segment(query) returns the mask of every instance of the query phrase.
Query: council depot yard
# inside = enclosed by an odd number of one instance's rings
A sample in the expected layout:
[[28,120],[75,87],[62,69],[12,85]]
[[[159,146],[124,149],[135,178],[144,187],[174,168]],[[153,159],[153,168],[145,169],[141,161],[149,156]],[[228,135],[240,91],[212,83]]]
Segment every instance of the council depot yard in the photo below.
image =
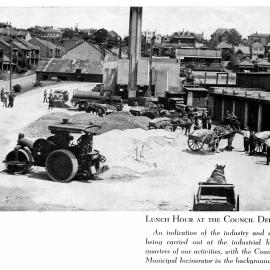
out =
[[[41,128],[47,123],[64,117],[73,120],[89,120],[102,126],[102,134],[94,137],[94,148],[100,151],[107,159],[106,163],[111,169],[100,175],[101,179],[88,182],[75,180],[67,184],[53,182],[48,179],[44,168],[33,167],[32,172],[26,175],[9,175],[4,173],[5,165],[1,162],[0,187],[0,210],[128,210],[172,210],[187,211],[192,208],[193,200],[193,195],[197,190],[198,182],[207,180],[216,164],[224,164],[227,182],[235,184],[236,190],[240,195],[240,210],[270,210],[270,187],[269,183],[270,167],[266,166],[266,156],[260,156],[250,157],[243,152],[243,137],[237,134],[233,143],[234,150],[230,152],[211,153],[207,151],[191,152],[187,145],[187,138],[179,128],[174,132],[163,130],[147,130],[148,119],[144,117],[135,117],[126,112],[116,113],[103,118],[90,114],[79,112],[72,112],[65,109],[56,108],[48,110],[48,103],[42,103],[44,90],[57,89],[68,90],[71,98],[73,89],[87,90],[91,88],[91,84],[75,82],[37,88],[15,97],[15,104],[13,108],[0,108],[0,159],[4,160],[7,153],[14,148],[19,132],[24,132],[25,136],[33,140],[47,136],[47,129]],[[227,142],[223,139],[220,148],[226,147]]]

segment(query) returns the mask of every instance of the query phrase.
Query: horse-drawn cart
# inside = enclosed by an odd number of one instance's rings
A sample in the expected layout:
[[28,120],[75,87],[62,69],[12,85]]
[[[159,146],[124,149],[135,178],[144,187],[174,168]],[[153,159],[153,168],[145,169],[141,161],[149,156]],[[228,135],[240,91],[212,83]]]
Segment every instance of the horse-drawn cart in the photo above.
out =
[[213,150],[214,152],[217,148],[219,144],[219,138],[215,132],[210,130],[202,129],[200,130],[196,130],[191,133],[188,137],[188,144],[189,148],[193,151],[198,151],[202,149],[204,145],[207,145],[208,150]]

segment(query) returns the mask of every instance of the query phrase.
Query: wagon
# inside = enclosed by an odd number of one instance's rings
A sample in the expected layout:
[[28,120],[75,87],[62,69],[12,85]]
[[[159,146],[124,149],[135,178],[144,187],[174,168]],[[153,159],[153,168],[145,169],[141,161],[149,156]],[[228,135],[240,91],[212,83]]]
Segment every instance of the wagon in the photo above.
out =
[[189,148],[193,151],[198,151],[202,149],[204,145],[207,145],[208,150],[213,150],[213,151],[218,147],[219,143],[219,138],[216,132],[210,130],[202,129],[200,130],[196,130],[191,133],[188,137],[188,144]]
[[196,195],[194,193],[193,206],[193,211],[239,211],[240,206],[239,205],[239,195],[236,196],[235,190],[235,186],[232,184],[220,184],[204,182],[199,183],[198,191]]

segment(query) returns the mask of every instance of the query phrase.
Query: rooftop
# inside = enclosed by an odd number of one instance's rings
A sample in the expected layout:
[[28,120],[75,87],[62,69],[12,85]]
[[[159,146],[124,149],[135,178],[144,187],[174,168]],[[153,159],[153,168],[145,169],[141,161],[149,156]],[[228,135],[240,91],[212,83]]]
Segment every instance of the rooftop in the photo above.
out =
[[35,37],[33,38],[30,40],[30,44],[32,39],[34,40],[34,39],[36,40],[45,46],[52,49],[58,48],[60,48],[51,42],[46,40],[45,40]]
[[81,73],[86,74],[102,74],[103,68],[103,67],[102,63],[98,61],[82,60],[78,59],[74,60],[66,59],[53,59],[55,58],[48,60],[40,61],[38,67],[36,71],[41,72],[47,72],[68,73],[75,73],[77,69],[78,70],[81,70]]
[[184,87],[185,90],[188,91],[204,92],[208,92],[209,91],[205,88],[199,87]]
[[233,32],[237,33],[240,37],[241,36],[236,29],[232,28],[228,29],[230,28],[218,28],[213,34],[214,36],[214,34],[218,35],[222,35],[226,32],[230,33]]
[[209,92],[211,92],[215,94],[227,95],[232,96],[244,97],[245,98],[261,100],[270,101],[270,92],[265,91],[259,88],[250,88],[232,87],[211,87]]
[[175,38],[179,37],[180,38],[190,38],[194,39],[195,38],[195,34],[193,32],[185,31],[177,31],[179,32],[175,32],[172,36]]
[[208,58],[221,58],[221,51],[217,50],[203,49],[186,49],[182,48],[180,49],[176,49],[176,57],[191,57]]
[[239,52],[243,52],[241,53],[245,54],[249,55],[250,53],[250,48],[247,46],[243,46],[239,45],[241,46],[235,46],[234,49],[235,53]]
[[232,49],[233,48],[232,45],[226,42],[222,42],[217,45],[217,49]]
[[256,33],[258,32],[254,33],[248,36],[249,37],[269,37],[270,35],[270,34],[262,33]]

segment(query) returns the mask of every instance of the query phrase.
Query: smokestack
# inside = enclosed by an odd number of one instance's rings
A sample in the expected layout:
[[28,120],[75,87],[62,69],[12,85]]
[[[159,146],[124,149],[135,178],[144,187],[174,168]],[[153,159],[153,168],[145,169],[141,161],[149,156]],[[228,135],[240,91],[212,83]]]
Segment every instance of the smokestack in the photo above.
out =
[[141,57],[141,39],[142,17],[142,7],[130,7],[129,30],[129,75],[128,92],[129,90],[128,96],[130,97],[134,97],[136,96],[137,88],[137,71],[138,61]]
[[252,60],[252,45],[249,45],[250,56],[250,60]]

